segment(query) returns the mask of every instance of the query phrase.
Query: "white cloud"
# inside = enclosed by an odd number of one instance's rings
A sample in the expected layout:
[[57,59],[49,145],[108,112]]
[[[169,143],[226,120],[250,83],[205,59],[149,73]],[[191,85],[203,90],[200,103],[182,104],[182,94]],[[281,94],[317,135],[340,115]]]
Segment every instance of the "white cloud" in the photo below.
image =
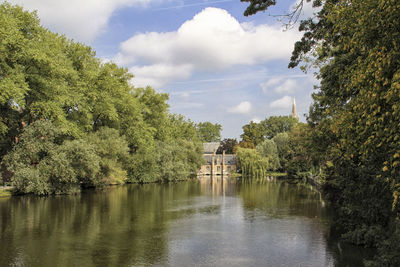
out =
[[[282,94],[287,93],[292,94],[294,93],[296,88],[300,88],[304,86],[305,82],[307,82],[308,76],[302,75],[303,76],[296,77],[296,79],[287,78],[283,77],[274,77],[263,83],[260,83],[260,87],[262,88],[263,92],[267,94],[271,92],[272,91]],[[302,79],[304,80],[299,80]]]
[[251,121],[255,123],[260,123],[261,121],[262,120],[257,117],[256,117],[251,120]]
[[238,105],[227,109],[227,111],[231,113],[244,114],[248,114],[252,109],[252,104],[248,101],[244,101],[238,104]]
[[[177,31],[167,32],[154,32],[138,33],[120,45],[120,51],[114,60],[118,63],[126,66],[135,65],[144,66],[158,64],[169,64],[175,66],[190,65],[192,71],[211,71],[222,70],[235,65],[251,65],[277,59],[288,59],[292,50],[294,42],[299,39],[300,35],[297,31],[282,31],[281,26],[260,25],[256,26],[250,23],[241,24],[225,10],[217,8],[208,7],[181,25]],[[138,77],[139,73],[133,73]]]
[[289,96],[285,96],[281,98],[270,103],[270,108],[279,109],[285,109],[289,110],[291,106],[292,102],[292,98]]
[[59,33],[65,34],[67,37],[76,39],[83,42],[89,42],[95,39],[100,34],[106,30],[109,19],[115,10],[128,6],[144,6],[155,0],[70,0],[9,0],[11,3],[20,5],[30,11],[37,10],[39,18],[41,19],[42,24]]
[[280,77],[275,77],[277,78],[272,78],[267,81],[268,82],[260,83],[260,87],[261,87],[264,93],[266,93],[271,90],[272,87],[277,86],[280,82],[281,84],[282,78]]
[[156,65],[142,66],[144,67],[137,66],[133,66],[128,70],[135,75],[132,81],[133,84],[138,87],[143,87],[150,86],[154,87],[159,88],[172,80],[177,79],[184,79],[189,77],[193,68],[189,65],[180,65],[176,66],[165,64],[154,64]]
[[293,93],[294,91],[294,90],[298,84],[299,83],[292,79],[287,79],[280,85],[274,88],[274,91],[278,93]]

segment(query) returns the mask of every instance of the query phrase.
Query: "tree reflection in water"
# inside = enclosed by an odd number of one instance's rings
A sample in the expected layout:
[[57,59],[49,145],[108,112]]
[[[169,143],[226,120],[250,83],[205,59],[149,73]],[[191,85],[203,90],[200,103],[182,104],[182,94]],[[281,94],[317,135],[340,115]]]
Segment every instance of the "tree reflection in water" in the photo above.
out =
[[312,190],[306,186],[273,179],[245,180],[209,176],[198,180],[167,184],[128,185],[108,188],[102,191],[87,191],[79,195],[44,197],[22,196],[0,200],[0,266],[18,265],[35,266],[126,266],[159,265],[182,266],[194,264],[207,265],[246,265],[250,266],[273,265],[345,266],[350,262],[352,267],[361,264],[363,251],[341,244],[342,250],[330,235],[330,213],[318,191]]

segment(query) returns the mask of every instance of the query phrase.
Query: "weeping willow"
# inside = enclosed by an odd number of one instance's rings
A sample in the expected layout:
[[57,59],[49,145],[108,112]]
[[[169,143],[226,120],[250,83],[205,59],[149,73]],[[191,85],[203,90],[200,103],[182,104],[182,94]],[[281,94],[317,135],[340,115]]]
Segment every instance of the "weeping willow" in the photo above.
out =
[[238,167],[242,170],[242,175],[246,177],[259,178],[264,178],[268,177],[267,172],[270,168],[270,163],[268,159],[261,156],[257,150],[253,149],[241,148],[237,148],[236,155]]

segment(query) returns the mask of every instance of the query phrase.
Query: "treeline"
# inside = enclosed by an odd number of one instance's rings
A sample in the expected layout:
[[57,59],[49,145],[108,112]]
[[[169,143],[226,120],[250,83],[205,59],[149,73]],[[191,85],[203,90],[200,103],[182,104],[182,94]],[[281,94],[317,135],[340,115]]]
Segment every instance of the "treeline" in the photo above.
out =
[[303,140],[299,137],[306,126],[302,123],[299,123],[295,118],[288,116],[271,116],[258,123],[252,121],[242,127],[243,131],[239,144],[236,139],[223,139],[217,153],[222,153],[223,149],[227,153],[235,153],[237,157],[238,168],[245,177],[265,177],[270,175],[271,171],[278,171],[284,173],[291,177],[298,177],[310,172],[312,168],[308,161],[308,155],[304,154],[300,147]]
[[128,182],[147,182],[186,179],[197,172],[201,164],[202,152],[200,126],[180,116],[169,113],[167,101],[169,95],[155,92],[152,88],[137,88],[131,85],[132,75],[124,68],[119,67],[113,63],[102,63],[91,48],[54,33],[42,27],[35,13],[26,12],[20,7],[4,3],[0,7],[0,156],[3,182],[10,182],[18,192],[39,194],[39,195],[77,192],[83,187],[96,187],[108,184],[116,184]]
[[[320,84],[313,96],[313,101],[308,118],[308,123],[301,131],[299,137],[305,141],[299,143],[302,152],[307,156],[309,164],[319,171],[318,175],[323,178],[325,194],[331,201],[336,211],[336,225],[342,231],[344,239],[353,243],[378,248],[378,254],[374,261],[368,264],[375,266],[400,266],[400,107],[400,2],[381,0],[330,0],[324,1],[312,0],[314,7],[319,7],[314,17],[301,22],[299,29],[304,32],[303,38],[295,46],[289,67],[295,67],[301,63],[305,64],[302,68],[309,66],[317,68]],[[250,1],[250,5],[245,14],[250,15],[274,5],[275,1]],[[300,7],[305,1],[300,1]]]

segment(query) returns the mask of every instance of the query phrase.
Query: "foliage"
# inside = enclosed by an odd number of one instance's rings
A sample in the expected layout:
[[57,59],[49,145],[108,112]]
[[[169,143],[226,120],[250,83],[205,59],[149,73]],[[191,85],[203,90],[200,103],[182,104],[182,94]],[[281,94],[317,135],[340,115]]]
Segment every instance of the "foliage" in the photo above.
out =
[[[345,238],[355,243],[378,247],[379,255],[377,259],[382,265],[397,266],[399,251],[394,251],[395,245],[390,248],[388,244],[396,241],[398,231],[397,227],[400,214],[398,199],[400,188],[400,124],[400,59],[399,35],[400,21],[400,2],[380,0],[314,0],[312,5],[321,7],[315,17],[301,22],[299,29],[304,32],[303,38],[295,44],[289,67],[294,67],[311,55],[318,70],[318,77],[321,81],[317,91],[313,95],[313,101],[308,120],[310,127],[311,138],[304,138],[314,141],[307,153],[314,165],[318,164],[326,174],[325,192],[332,201],[338,214],[336,218],[344,233]],[[276,1],[261,1],[262,5],[253,6],[250,10],[251,14],[266,8]]]
[[309,128],[306,124],[298,123],[289,133],[289,144],[290,150],[289,161],[288,159],[286,170],[289,176],[298,176],[300,173],[310,171],[312,167],[312,161],[310,155],[310,146],[314,145],[310,142],[310,135]]
[[398,219],[392,226],[390,233],[391,233],[389,237],[381,243],[378,249],[378,255],[375,259],[375,261],[369,262],[368,261],[367,266],[374,267],[387,266],[391,266],[395,267],[400,265],[400,253],[399,255],[400,247],[400,223]]
[[245,16],[253,15],[260,11],[264,11],[269,7],[276,4],[276,0],[241,0],[241,2],[248,2],[250,3],[244,13]]
[[13,172],[12,183],[18,192],[25,193],[32,193],[40,195],[59,193],[70,193],[79,190],[81,184],[86,185],[97,185],[96,180],[99,170],[99,158],[95,153],[93,147],[80,141],[65,141],[63,145],[61,133],[50,121],[36,121],[26,128],[22,134],[18,143],[14,146],[13,151],[4,157],[4,162],[8,169]]
[[[304,149],[296,152],[297,146],[302,147],[302,140],[294,140],[288,133],[297,127],[298,123],[296,119],[288,116],[272,116],[267,118],[259,123],[251,121],[251,123],[243,126],[242,140],[237,147],[244,148],[256,148],[265,161],[267,170],[275,170],[288,171],[297,174],[310,166],[304,166],[301,152],[304,152]],[[252,157],[256,160],[259,160],[255,157]]]
[[219,142],[221,139],[221,133],[222,127],[220,124],[216,123],[217,124],[213,124],[210,122],[201,122],[196,125],[196,127],[199,138],[203,143],[210,142]]
[[241,134],[242,141],[246,142],[250,142],[256,145],[260,143],[264,140],[264,130],[261,124],[251,121],[250,123],[245,125],[242,127],[243,131],[243,134]]
[[267,172],[269,168],[269,163],[268,159],[262,157],[256,149],[242,148],[238,147],[236,153],[237,163],[238,167],[241,171],[243,176],[247,177],[262,178],[267,177]]
[[256,146],[262,142],[266,139],[271,139],[279,133],[288,132],[298,122],[295,118],[288,116],[271,116],[260,122],[261,123],[256,123],[252,121],[250,123],[243,126],[243,133],[241,136],[242,140],[245,141],[254,143]]
[[241,147],[239,148],[244,148],[255,149],[256,148],[253,142],[245,141],[241,140],[243,141],[240,141],[238,146],[234,147],[234,153],[236,153],[237,149],[237,148]]
[[272,139],[276,145],[279,159],[280,166],[282,170],[286,170],[286,167],[288,162],[290,158],[291,151],[289,143],[290,138],[289,137],[288,133],[284,132],[286,133],[279,133]]
[[87,143],[83,140],[67,140],[52,153],[42,162],[38,164],[45,169],[39,169],[39,175],[44,177],[49,176],[48,181],[50,190],[46,193],[70,193],[79,190],[81,186],[86,187],[94,187],[103,185],[105,182],[102,178],[100,166],[100,158],[95,151],[95,147]]
[[192,121],[188,120],[187,120],[181,115],[173,114],[169,114],[167,124],[167,126],[170,132],[169,134],[169,138],[173,140],[180,139],[190,140],[194,142],[201,142],[197,134],[196,126]]
[[168,181],[183,180],[197,173],[201,166],[202,158],[200,152],[202,147],[200,143],[195,144],[192,142],[184,140],[179,141],[175,141],[168,143],[160,143],[158,146],[158,160],[157,164],[159,171],[159,175],[162,181]]
[[268,166],[269,170],[276,170],[280,168],[280,164],[277,146],[273,140],[266,139],[260,144],[256,147],[257,150],[263,158],[267,159],[268,163]]
[[297,119],[290,116],[271,116],[260,122],[260,124],[264,130],[264,138],[267,139],[271,139],[277,135],[279,133],[287,132],[291,130],[291,128],[295,126],[297,123]]
[[217,154],[222,154],[224,150],[226,154],[234,154],[234,150],[238,143],[236,139],[227,138],[223,140],[222,140],[219,147],[218,146]]
[[102,127],[97,131],[88,135],[85,139],[87,143],[91,145],[95,148],[96,154],[100,159],[101,179],[102,183],[109,184],[119,184],[124,183],[127,179],[127,170],[129,169],[131,161],[131,157],[129,153],[129,147],[125,138],[120,136],[117,130],[106,127]]
[[[202,133],[202,138],[220,139],[221,125],[206,123],[196,125],[182,116],[169,113],[168,94],[158,93],[150,87],[136,88],[131,85],[132,74],[113,63],[101,63],[91,48],[51,32],[41,26],[36,14],[27,12],[19,7],[4,3],[0,7],[0,100],[0,157],[9,169],[2,168],[3,175],[12,170],[14,183],[20,192],[41,194],[65,193],[79,190],[80,187],[95,187],[107,184],[116,184],[126,182],[153,182],[163,179],[158,165],[164,160],[159,157],[160,150],[163,154],[176,153],[179,145],[182,150],[176,158],[178,166],[174,170],[180,178],[184,176],[177,170],[182,167],[182,173],[192,173],[201,161],[198,128]],[[166,180],[174,180],[170,175]]]

